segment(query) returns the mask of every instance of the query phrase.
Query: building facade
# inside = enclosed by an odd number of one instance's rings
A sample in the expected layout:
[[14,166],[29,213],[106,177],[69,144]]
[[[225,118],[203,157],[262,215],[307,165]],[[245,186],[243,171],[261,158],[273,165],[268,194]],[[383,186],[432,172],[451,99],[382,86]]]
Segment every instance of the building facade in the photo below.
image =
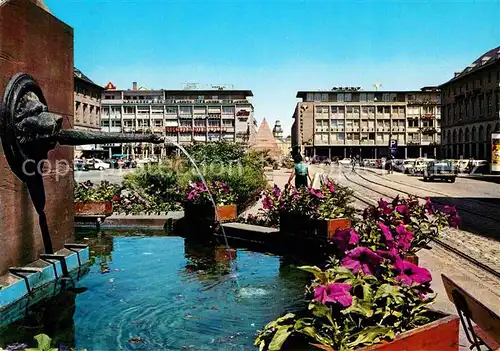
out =
[[[74,125],[75,129],[80,130],[100,131],[101,108],[101,95],[104,89],[104,88],[96,84],[79,70],[74,67]],[[98,145],[88,145],[84,146],[79,146],[75,147],[75,156],[78,157],[82,154],[83,150],[89,150],[98,149]]]
[[462,71],[456,72],[454,78],[440,86],[442,93],[442,119],[443,123],[442,134],[442,149],[447,158],[464,159],[469,158],[491,160],[491,134],[500,130],[500,46],[485,53]]
[[376,158],[387,156],[390,140],[396,140],[398,145],[397,158],[426,157],[437,157],[439,152],[441,120],[440,103],[440,90],[435,87],[425,87],[418,91],[363,91],[359,88],[334,88],[330,91],[299,91],[296,97],[303,100],[297,104],[293,117],[294,121],[292,128],[292,147],[297,148],[306,156],[350,157],[358,155],[363,158]]
[[[137,83],[133,83],[132,90],[120,90],[108,83],[107,89],[102,93],[102,110],[101,127],[102,131],[116,132],[155,133],[166,136],[170,140],[183,144],[223,140],[250,144],[254,136],[256,128],[254,117],[254,108],[249,99],[254,94],[249,90],[150,90],[137,87]],[[149,154],[161,155],[165,151],[162,145],[157,146],[142,144],[133,145],[130,150],[118,144],[104,146],[112,149],[113,153],[144,153],[145,148]]]

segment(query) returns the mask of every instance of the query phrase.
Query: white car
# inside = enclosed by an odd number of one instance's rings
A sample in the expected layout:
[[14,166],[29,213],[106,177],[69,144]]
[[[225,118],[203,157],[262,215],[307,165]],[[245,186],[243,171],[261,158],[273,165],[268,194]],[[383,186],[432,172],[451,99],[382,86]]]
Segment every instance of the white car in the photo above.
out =
[[87,161],[87,163],[90,169],[99,170],[103,170],[111,168],[109,163],[106,163],[99,159],[94,159],[92,160]]
[[351,160],[350,158],[345,158],[343,159],[338,162],[342,165],[350,165],[352,161]]

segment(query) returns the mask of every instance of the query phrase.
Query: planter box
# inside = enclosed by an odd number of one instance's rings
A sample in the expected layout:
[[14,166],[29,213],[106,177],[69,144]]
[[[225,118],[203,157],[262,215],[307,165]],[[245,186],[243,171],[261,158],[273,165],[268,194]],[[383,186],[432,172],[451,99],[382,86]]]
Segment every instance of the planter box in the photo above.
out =
[[[200,204],[184,203],[184,215],[187,220],[200,221],[207,221],[212,223],[216,221],[215,214],[212,204]],[[222,206],[216,206],[217,216],[221,222],[229,222],[233,221],[237,219],[237,205],[224,205]]]
[[280,233],[322,238],[331,238],[334,236],[336,229],[345,229],[351,227],[351,220],[344,218],[324,220],[316,219],[312,219],[306,216],[297,215],[284,212],[280,214]]
[[[459,317],[454,316],[444,316],[438,320],[398,335],[393,342],[387,342],[358,349],[360,351],[378,350],[385,351],[437,351],[446,351],[459,350]],[[320,349],[330,351],[334,351],[334,349],[320,345],[313,345]]]
[[113,209],[111,201],[94,202],[92,201],[83,202],[79,201],[74,203],[75,216],[79,217],[92,216],[109,216],[113,214]]

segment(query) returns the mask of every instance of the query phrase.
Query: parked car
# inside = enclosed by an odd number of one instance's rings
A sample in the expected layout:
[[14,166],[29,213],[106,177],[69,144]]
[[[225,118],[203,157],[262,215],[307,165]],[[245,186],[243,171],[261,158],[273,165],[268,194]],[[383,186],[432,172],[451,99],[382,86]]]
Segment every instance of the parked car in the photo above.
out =
[[458,170],[454,167],[452,162],[436,161],[432,161],[427,164],[427,168],[423,171],[423,181],[431,181],[437,179],[445,180],[454,183],[456,180]]
[[101,170],[108,169],[110,168],[110,164],[103,161],[99,159],[94,159],[96,158],[88,160],[87,161],[85,164],[86,168],[89,170]]
[[402,165],[402,173],[407,174],[412,174],[414,170],[414,168],[416,161],[412,159],[407,159],[406,161],[405,159]]
[[350,165],[352,161],[351,158],[345,158],[341,160],[338,162],[342,165]]

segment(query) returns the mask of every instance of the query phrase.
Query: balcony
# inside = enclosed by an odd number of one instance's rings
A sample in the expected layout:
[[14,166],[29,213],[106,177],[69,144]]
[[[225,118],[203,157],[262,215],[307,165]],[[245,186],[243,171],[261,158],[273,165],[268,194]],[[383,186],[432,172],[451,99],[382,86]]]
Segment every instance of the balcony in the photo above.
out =
[[436,105],[439,103],[435,100],[424,100],[421,99],[417,100],[411,100],[406,103],[409,105]]

